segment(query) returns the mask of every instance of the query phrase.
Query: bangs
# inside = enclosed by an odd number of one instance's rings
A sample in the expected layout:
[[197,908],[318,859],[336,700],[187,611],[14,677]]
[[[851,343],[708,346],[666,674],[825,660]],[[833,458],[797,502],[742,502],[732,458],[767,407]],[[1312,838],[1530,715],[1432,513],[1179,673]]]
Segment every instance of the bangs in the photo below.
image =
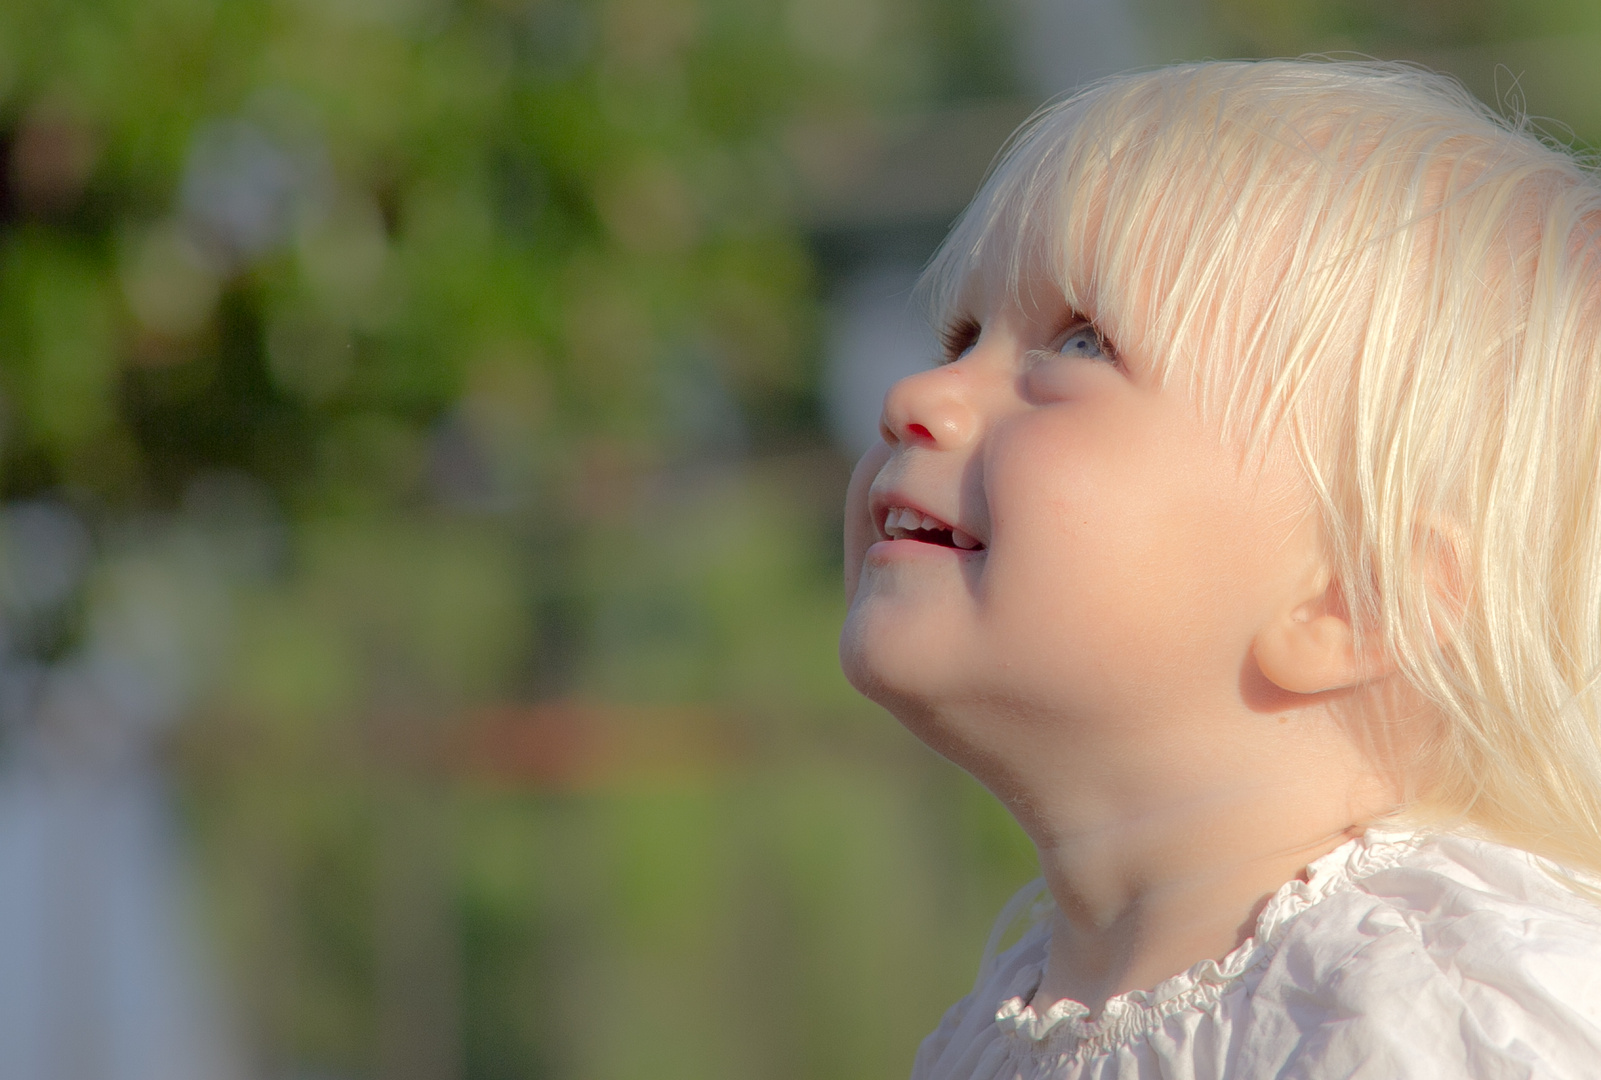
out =
[[[1041,111],[1018,132],[926,271],[921,287],[938,326],[971,318],[975,281],[1026,308],[1051,291],[1165,383],[1180,379],[1224,438],[1254,442],[1277,427],[1307,390],[1332,368],[1346,374],[1365,347],[1409,348],[1417,342],[1367,340],[1376,295],[1418,275],[1432,231],[1413,228],[1437,215],[1446,201],[1494,170],[1500,147],[1517,136],[1454,81],[1400,64],[1287,61],[1187,65],[1113,78]],[[1441,175],[1439,160],[1453,145],[1451,175]],[[1423,332],[1414,321],[1390,332]]]

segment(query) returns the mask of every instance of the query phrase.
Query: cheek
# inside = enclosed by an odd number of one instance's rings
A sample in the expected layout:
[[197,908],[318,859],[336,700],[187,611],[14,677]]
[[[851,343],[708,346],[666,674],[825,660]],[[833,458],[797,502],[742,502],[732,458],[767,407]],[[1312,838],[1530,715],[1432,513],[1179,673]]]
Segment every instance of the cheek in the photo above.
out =
[[1238,572],[1247,559],[1233,508],[1221,497],[1204,447],[1175,447],[1159,436],[1141,439],[1068,427],[1039,431],[1029,445],[1018,444],[998,455],[994,476],[1005,476],[1004,509],[997,521],[997,570],[1005,557],[1006,575],[996,579],[995,612],[1015,611],[1030,641],[1056,640],[1106,664],[1161,648],[1167,654],[1202,647],[1197,637],[1214,633],[1213,619],[1238,589]]
[[1001,447],[992,459],[989,480],[994,518],[994,565],[988,581],[988,610],[1009,650],[1057,649],[1091,641],[1086,631],[1111,632],[1110,622],[1129,604],[1129,583],[1143,580],[1149,562],[1140,533],[1141,500],[1130,498],[1120,462],[1104,460],[1103,453],[1081,432],[1042,430]]

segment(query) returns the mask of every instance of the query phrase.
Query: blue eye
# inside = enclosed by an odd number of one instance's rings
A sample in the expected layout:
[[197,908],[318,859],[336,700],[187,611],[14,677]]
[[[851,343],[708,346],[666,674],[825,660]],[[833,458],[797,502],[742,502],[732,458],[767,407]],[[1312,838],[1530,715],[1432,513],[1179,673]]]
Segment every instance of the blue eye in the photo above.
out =
[[1100,334],[1093,326],[1086,324],[1070,332],[1063,340],[1057,351],[1061,356],[1094,360],[1112,360],[1110,352]]

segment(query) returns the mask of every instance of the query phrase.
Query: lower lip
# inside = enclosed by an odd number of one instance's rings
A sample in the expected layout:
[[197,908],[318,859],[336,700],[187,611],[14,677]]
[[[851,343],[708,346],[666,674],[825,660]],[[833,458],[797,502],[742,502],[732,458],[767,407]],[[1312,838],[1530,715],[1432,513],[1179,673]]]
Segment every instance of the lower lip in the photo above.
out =
[[986,548],[965,549],[911,540],[880,540],[871,545],[865,553],[865,561],[884,562],[905,558],[969,559],[984,556]]

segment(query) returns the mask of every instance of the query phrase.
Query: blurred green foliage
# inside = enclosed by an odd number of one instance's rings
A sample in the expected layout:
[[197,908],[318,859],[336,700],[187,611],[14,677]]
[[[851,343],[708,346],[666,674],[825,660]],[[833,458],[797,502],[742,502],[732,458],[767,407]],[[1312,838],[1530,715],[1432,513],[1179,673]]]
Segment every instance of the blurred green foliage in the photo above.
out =
[[[232,554],[230,615],[211,628],[227,645],[174,749],[216,939],[222,943],[245,1035],[264,1073],[497,1078],[553,1076],[878,1076],[895,1071],[971,970],[971,944],[1001,894],[1028,873],[1022,847],[989,807],[851,696],[836,671],[838,503],[846,467],[819,432],[816,266],[800,218],[790,133],[1006,89],[1003,49],[967,57],[973,41],[1004,42],[1004,26],[966,0],[751,4],[714,0],[279,0],[18,0],[0,7],[0,495],[66,499],[106,544],[150,516],[186,522]],[[984,876],[934,842],[929,819],[1007,836]]]
[[[990,915],[1031,872],[1031,850],[993,803],[852,695],[836,671],[838,505],[848,467],[820,434],[819,265],[803,221],[806,133],[1019,91],[1002,10],[971,0],[7,0],[0,26],[0,497],[66,499],[107,547],[141,520],[175,520],[206,533],[228,567],[232,613],[212,623],[219,658],[174,751],[204,886],[245,1034],[264,1074],[521,1080],[528,1077],[879,1077],[904,1072],[916,1041],[966,986]],[[1165,56],[1355,49],[1451,64],[1483,93],[1498,57],[1526,58],[1528,92],[1587,133],[1601,132],[1601,86],[1567,58],[1601,28],[1588,3],[1217,0],[1175,14],[1154,0],[1141,9]]]

